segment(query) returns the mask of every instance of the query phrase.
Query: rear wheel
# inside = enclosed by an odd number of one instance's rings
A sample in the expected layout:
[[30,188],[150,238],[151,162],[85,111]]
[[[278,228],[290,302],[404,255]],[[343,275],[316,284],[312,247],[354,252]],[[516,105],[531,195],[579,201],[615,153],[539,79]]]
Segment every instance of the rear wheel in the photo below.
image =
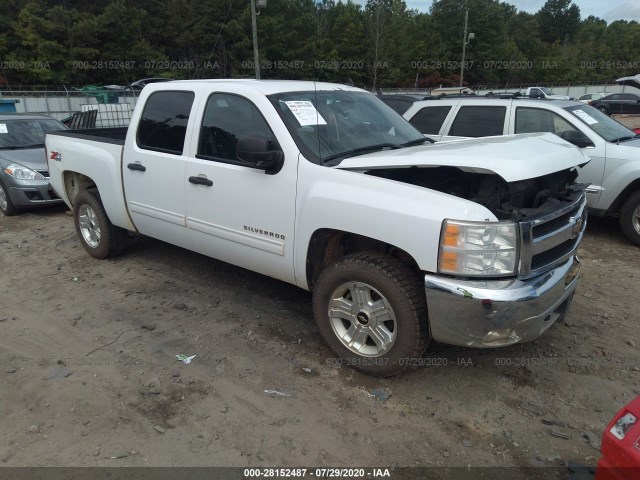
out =
[[118,255],[124,250],[127,237],[125,230],[113,225],[106,214],[98,192],[95,188],[80,192],[74,201],[74,221],[77,233],[84,248],[94,258],[103,259]]
[[639,191],[632,194],[625,202],[620,210],[619,217],[620,228],[629,240],[636,245],[640,246],[640,191]]
[[377,376],[392,376],[404,370],[424,354],[429,341],[425,295],[418,274],[392,256],[370,253],[359,253],[347,256],[337,261],[320,275],[313,293],[314,316],[319,330],[323,338],[333,351],[345,364],[365,373]]
[[4,185],[0,180],[0,211],[6,216],[11,216],[16,214],[17,210],[10,198],[8,189]]

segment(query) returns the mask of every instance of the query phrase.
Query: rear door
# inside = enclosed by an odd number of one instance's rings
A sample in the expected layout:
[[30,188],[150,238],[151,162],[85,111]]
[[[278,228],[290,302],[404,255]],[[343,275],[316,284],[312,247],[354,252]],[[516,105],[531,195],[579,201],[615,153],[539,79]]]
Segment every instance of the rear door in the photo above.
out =
[[[190,248],[204,254],[283,280],[293,282],[293,256],[298,150],[287,149],[282,169],[273,175],[237,159],[236,146],[239,139],[260,136],[269,140],[271,150],[283,150],[275,135],[260,111],[274,108],[264,96],[249,99],[245,96],[222,92],[214,92],[204,99],[197,115],[201,119],[194,132],[191,155],[187,161],[186,206],[186,220],[190,241]],[[278,127],[286,131],[285,125],[279,122]],[[261,102],[259,109],[254,101]]]
[[461,104],[454,112],[454,116],[450,123],[446,126],[446,131],[441,140],[452,140],[466,138],[474,138],[492,136],[498,136],[508,134],[509,128],[509,117],[510,103],[506,101],[498,105],[489,101],[475,99]]
[[190,147],[187,132],[191,119],[191,111],[195,96],[193,91],[163,91],[152,92],[147,100],[138,123],[136,135],[130,135],[125,144],[122,169],[125,194],[128,208],[134,224],[140,233],[178,245],[186,246],[187,235],[186,228],[185,189],[186,180],[185,176],[187,159],[184,152]]
[[404,115],[414,127],[420,131],[424,135],[435,140],[440,140],[445,128],[447,118],[453,109],[453,105],[447,105],[439,104],[435,100],[431,104],[421,107],[418,111],[411,110]]

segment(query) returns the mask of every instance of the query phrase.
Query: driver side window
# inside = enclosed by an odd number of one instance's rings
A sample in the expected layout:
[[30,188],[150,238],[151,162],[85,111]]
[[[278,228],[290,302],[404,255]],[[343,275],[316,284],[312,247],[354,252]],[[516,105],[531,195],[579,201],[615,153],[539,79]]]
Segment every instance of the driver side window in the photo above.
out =
[[214,93],[208,99],[203,118],[198,145],[197,158],[207,159],[229,163],[246,164],[237,158],[236,147],[238,140],[257,136],[266,138],[274,150],[278,149],[275,138],[267,123],[255,105],[245,98],[236,95],[219,93]]

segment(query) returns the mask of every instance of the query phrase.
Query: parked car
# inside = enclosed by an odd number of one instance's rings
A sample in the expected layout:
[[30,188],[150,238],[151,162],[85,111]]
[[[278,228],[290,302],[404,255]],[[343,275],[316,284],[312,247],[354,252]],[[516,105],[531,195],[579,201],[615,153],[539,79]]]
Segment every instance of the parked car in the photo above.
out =
[[587,93],[580,96],[577,100],[583,103],[590,104],[594,101],[598,100],[608,95],[608,93],[601,92],[597,92],[595,93]]
[[134,231],[312,290],[314,315],[320,333],[340,361],[363,372],[384,376],[395,374],[417,363],[431,341],[478,348],[503,346],[536,339],[568,311],[581,267],[576,255],[586,224],[586,199],[583,185],[575,184],[576,170],[589,160],[584,153],[549,133],[431,145],[415,128],[368,92],[344,85],[298,81],[201,80],[149,84],[142,90],[128,128],[108,133],[120,138],[101,137],[99,132],[65,132],[46,135],[52,185],[73,211],[78,238],[88,253],[98,259],[122,253],[129,231]]
[[617,215],[623,232],[635,245],[640,245],[640,138],[636,133],[594,108],[576,101],[517,98],[505,99],[486,97],[469,97],[458,99],[427,100],[415,103],[403,116],[424,134],[437,141],[476,137],[496,136],[535,132],[551,132],[581,148],[592,159],[580,172],[579,181],[590,184],[587,190],[588,203],[594,215]]
[[46,205],[62,201],[50,187],[48,170],[44,144],[46,133],[67,130],[66,126],[53,118],[43,115],[3,113],[0,116],[0,212],[7,216],[14,215],[24,208]]
[[640,114],[640,96],[632,93],[613,93],[591,103],[591,105],[607,115],[618,114]]
[[640,421],[640,396],[637,396],[618,412],[609,423],[604,430],[600,446],[601,456],[598,463],[594,480],[640,480]]
[[416,101],[423,100],[427,98],[427,96],[419,94],[378,94],[377,97],[378,98],[393,109],[395,111],[401,115],[413,105]]

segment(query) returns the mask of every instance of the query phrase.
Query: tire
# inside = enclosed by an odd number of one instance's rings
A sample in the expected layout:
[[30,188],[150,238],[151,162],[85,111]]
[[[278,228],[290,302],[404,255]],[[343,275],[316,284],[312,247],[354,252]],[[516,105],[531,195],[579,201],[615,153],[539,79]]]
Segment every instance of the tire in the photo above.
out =
[[640,246],[640,191],[635,191],[624,203],[619,213],[619,221],[620,227],[625,236],[635,245]]
[[0,180],[0,212],[5,216],[11,216],[15,215],[18,211],[14,205],[10,197],[8,189],[4,185]]
[[[342,363],[366,374],[383,377],[395,375],[405,370],[424,354],[430,340],[427,317],[425,293],[418,274],[392,256],[373,253],[358,253],[343,257],[322,272],[313,291],[313,308],[315,321],[322,337]],[[330,309],[330,305],[334,306],[333,315]]]
[[99,259],[104,259],[118,255],[125,249],[127,235],[125,230],[113,225],[106,214],[97,189],[89,189],[79,193],[74,201],[73,216],[77,234],[85,250],[93,257]]
[[597,109],[606,115],[609,115],[609,111],[607,107],[603,106],[598,106]]

